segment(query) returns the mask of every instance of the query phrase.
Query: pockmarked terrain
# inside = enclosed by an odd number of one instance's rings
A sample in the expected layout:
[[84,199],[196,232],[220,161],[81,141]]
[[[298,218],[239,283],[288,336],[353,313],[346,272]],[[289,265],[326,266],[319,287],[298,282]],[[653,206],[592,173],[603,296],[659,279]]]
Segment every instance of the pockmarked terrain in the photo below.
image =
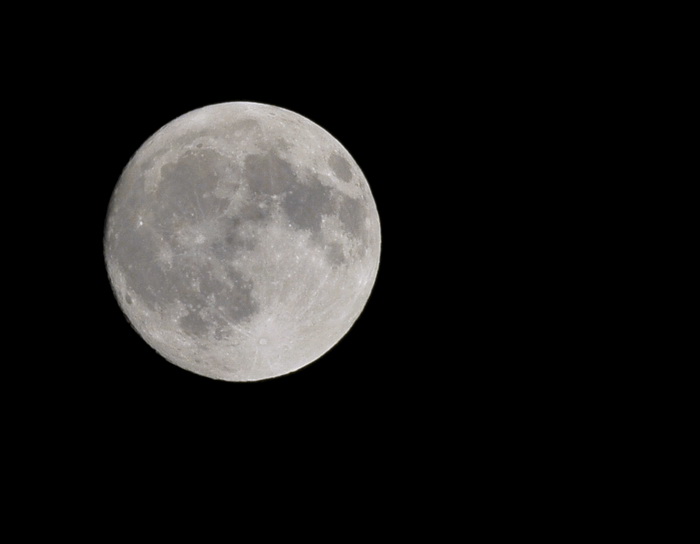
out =
[[113,193],[106,220],[104,250],[107,269],[117,301],[136,331],[168,361],[200,375],[231,381],[258,381],[292,372],[321,357],[345,335],[365,307],[376,277],[380,254],[380,224],[373,196],[363,173],[345,148],[324,129],[298,114],[272,106],[243,102],[233,102],[209,106],[187,113],[163,127],[138,150],[125,169]]

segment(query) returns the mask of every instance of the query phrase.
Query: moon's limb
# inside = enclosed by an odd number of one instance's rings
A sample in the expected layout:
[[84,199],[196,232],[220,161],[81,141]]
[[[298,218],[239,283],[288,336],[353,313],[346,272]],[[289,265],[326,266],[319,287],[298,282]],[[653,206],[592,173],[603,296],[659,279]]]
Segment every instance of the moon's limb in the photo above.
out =
[[318,125],[288,110],[260,104],[236,102],[205,107],[179,117],[154,134],[134,155],[117,184],[109,208],[105,233],[105,259],[115,295],[124,313],[141,336],[168,361],[198,374],[230,381],[249,381],[279,376],[298,369],[319,358],[343,337],[363,310],[376,278],[380,253],[380,224],[374,200],[362,171],[342,145]]

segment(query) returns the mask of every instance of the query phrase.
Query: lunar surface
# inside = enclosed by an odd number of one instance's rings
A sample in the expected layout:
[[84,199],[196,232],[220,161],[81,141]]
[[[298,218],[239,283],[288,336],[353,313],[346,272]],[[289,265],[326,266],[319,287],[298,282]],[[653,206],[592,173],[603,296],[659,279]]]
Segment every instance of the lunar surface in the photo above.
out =
[[376,206],[367,181],[348,151],[324,129],[298,114],[273,106],[240,101],[203,107],[175,119],[147,140],[128,163],[113,193],[107,216],[104,247],[107,270],[117,301],[135,330],[168,361],[194,373],[226,381],[254,381],[279,376],[299,369],[321,357],[345,335],[363,310],[375,281],[380,257],[380,226]]

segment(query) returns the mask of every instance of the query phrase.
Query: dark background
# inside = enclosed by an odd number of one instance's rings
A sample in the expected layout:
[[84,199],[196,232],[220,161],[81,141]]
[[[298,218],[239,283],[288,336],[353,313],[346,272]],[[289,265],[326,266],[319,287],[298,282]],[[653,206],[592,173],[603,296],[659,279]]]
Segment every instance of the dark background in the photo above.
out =
[[[6,177],[6,293],[13,303],[3,356],[4,446],[21,462],[6,462],[10,476],[19,476],[25,500],[12,499],[36,523],[35,504],[52,492],[47,508],[72,529],[117,514],[100,528],[122,527],[133,501],[146,500],[146,517],[159,505],[144,490],[156,486],[171,494],[182,509],[227,507],[226,518],[248,519],[237,498],[256,511],[303,504],[302,524],[325,527],[304,500],[309,487],[317,502],[347,515],[332,528],[376,531],[367,522],[378,520],[388,534],[423,527],[432,540],[443,526],[452,534],[470,531],[473,518],[485,519],[490,532],[504,525],[520,532],[525,525],[510,514],[525,511],[527,522],[547,527],[562,509],[591,514],[587,492],[580,493],[586,507],[574,508],[568,498],[588,486],[596,501],[607,491],[634,454],[609,465],[614,440],[596,440],[607,422],[611,438],[625,433],[638,405],[630,404],[612,421],[604,399],[629,390],[628,381],[615,383],[609,359],[624,359],[623,346],[611,353],[598,338],[615,337],[626,318],[610,308],[598,285],[609,283],[611,264],[596,261],[599,242],[588,235],[610,210],[629,206],[611,199],[609,187],[626,174],[626,164],[611,172],[598,157],[615,157],[626,137],[616,116],[639,89],[617,91],[615,78],[637,53],[637,43],[613,28],[630,28],[630,15],[615,21],[605,13],[563,15],[530,7],[493,6],[487,14],[435,6],[384,8],[325,6],[262,6],[264,13],[248,14],[244,5],[230,5],[231,15],[205,5],[154,11],[119,6],[99,9],[46,5],[23,20],[11,17],[3,68],[5,159],[12,167]],[[381,217],[383,249],[377,282],[363,314],[345,338],[321,359],[294,374],[255,383],[224,383],[188,373],[163,360],[131,329],[112,296],[102,257],[103,226],[110,194],[130,157],[152,133],[181,114],[209,104],[238,100],[267,103],[292,110],[323,126],[347,148],[366,175]],[[601,22],[625,45],[615,56],[602,38]],[[185,493],[188,480],[209,485],[215,492]],[[614,477],[602,480],[595,461],[613,467]],[[170,525],[179,528],[182,516],[169,509]],[[69,497],[77,494],[88,507],[75,508]],[[634,112],[638,124],[645,122],[645,105]],[[609,248],[612,255],[625,245],[622,236]],[[27,193],[18,200],[9,194],[17,185]],[[543,505],[535,499],[538,492],[552,498]]]

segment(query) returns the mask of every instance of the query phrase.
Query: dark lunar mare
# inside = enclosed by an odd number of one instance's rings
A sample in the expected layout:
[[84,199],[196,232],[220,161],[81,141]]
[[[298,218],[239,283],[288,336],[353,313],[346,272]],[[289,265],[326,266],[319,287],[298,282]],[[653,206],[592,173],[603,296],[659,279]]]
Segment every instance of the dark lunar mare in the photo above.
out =
[[[365,221],[367,216],[366,206],[360,198],[352,198],[323,184],[317,175],[310,171],[298,175],[289,163],[274,151],[269,151],[265,154],[248,155],[245,160],[245,170],[246,180],[253,194],[262,199],[272,196],[282,196],[281,207],[293,228],[310,232],[312,241],[325,248],[328,262],[337,265],[345,261],[345,255],[338,244],[334,244],[325,239],[322,230],[322,219],[324,215],[329,216],[337,214],[348,235],[359,242],[361,256],[365,253],[368,240],[368,233]],[[332,154],[329,162],[335,173],[346,182],[352,181],[352,174],[349,162],[337,154]]]
[[[181,301],[189,311],[180,321],[185,333],[198,336],[212,332],[201,314],[211,296],[223,317],[236,324],[255,315],[259,308],[252,294],[252,282],[232,267],[225,272],[225,281],[220,281],[215,270],[203,260],[202,251],[182,244],[175,235],[179,230],[213,220],[220,224],[211,231],[224,233],[222,237],[210,242],[209,249],[219,260],[226,259],[230,260],[241,250],[254,248],[254,240],[243,235],[239,227],[242,220],[256,221],[263,218],[261,213],[246,209],[240,218],[229,218],[224,213],[230,204],[229,200],[216,197],[213,193],[219,181],[225,176],[229,161],[224,156],[209,149],[185,152],[176,162],[164,165],[161,170],[162,180],[153,196],[145,194],[142,175],[126,187],[124,206],[126,211],[116,215],[118,219],[112,231],[120,234],[111,240],[113,255],[126,276],[128,284],[150,310],[162,310],[165,305]],[[169,250],[170,264],[161,256],[163,249]]]

